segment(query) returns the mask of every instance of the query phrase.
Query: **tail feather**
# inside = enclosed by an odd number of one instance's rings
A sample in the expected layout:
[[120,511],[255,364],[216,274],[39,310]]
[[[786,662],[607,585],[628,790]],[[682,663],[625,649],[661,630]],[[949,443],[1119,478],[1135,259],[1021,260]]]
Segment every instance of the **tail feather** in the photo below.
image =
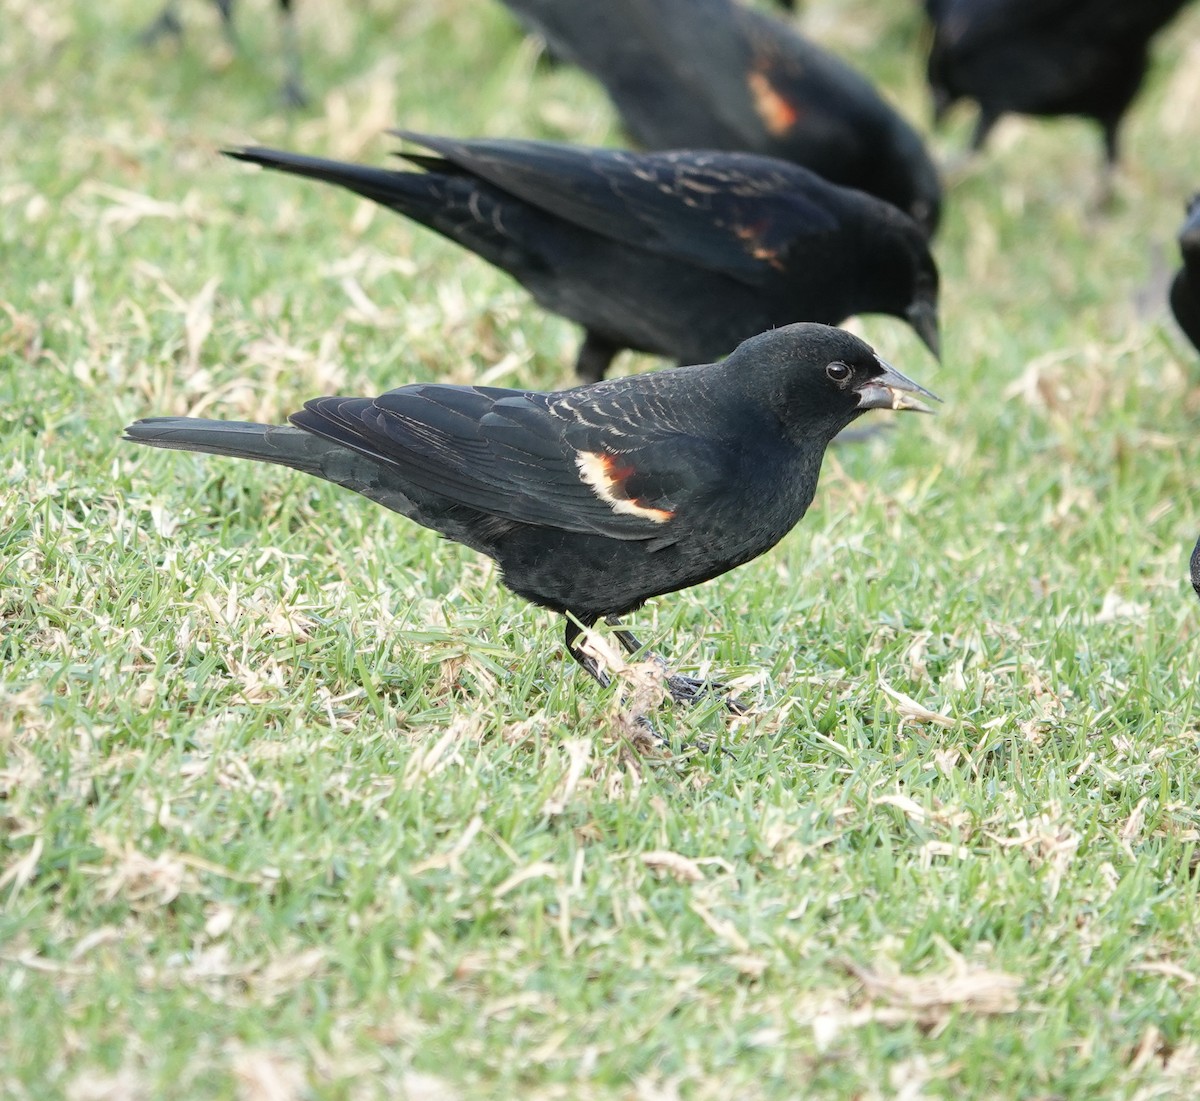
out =
[[395,171],[256,147],[225,151],[231,157],[273,169],[340,186],[426,226],[521,279],[523,272],[541,272],[546,265],[541,255],[554,234],[547,235],[546,215],[450,162],[418,153],[408,157],[426,171]]
[[322,438],[297,427],[179,417],[157,417],[136,421],[125,429],[124,440],[161,448],[206,453],[272,463],[293,468],[352,490],[400,514],[416,518],[417,506],[393,469],[386,464],[356,452],[337,442]]
[[182,417],[154,417],[136,421],[125,429],[124,440],[162,448],[216,454],[276,463],[320,476],[321,441],[301,430],[287,426],[279,426],[249,422],[221,421]]
[[427,172],[404,172],[320,158],[260,147],[245,147],[223,151],[227,156],[264,167],[341,186],[363,197],[428,224],[430,216],[422,212],[439,207],[435,194],[439,189],[439,178],[433,171],[440,165],[432,158],[422,158]]

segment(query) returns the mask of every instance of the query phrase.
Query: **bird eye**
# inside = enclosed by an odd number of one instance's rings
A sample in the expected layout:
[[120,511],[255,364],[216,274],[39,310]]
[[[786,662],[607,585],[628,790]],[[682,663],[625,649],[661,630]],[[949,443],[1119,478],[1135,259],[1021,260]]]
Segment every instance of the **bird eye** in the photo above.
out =
[[827,377],[832,381],[839,384],[843,383],[850,378],[852,372],[850,367],[844,363],[840,362],[833,362],[827,365],[826,370]]

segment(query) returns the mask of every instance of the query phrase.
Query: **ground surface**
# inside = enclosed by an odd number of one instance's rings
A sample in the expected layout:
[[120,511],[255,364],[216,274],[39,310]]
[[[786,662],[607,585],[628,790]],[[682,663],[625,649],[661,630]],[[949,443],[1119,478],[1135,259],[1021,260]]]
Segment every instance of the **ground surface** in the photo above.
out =
[[[498,5],[460,0],[299,5],[312,110],[289,118],[279,108],[275,13],[261,0],[240,8],[241,55],[227,52],[208,4],[184,5],[185,44],[143,52],[133,40],[153,5],[0,0],[0,791],[0,1095],[15,1098],[560,1098],[1191,1097],[1200,1076],[1197,839],[1200,608],[1183,577],[1200,521],[1200,362],[1162,306],[1185,199],[1200,183],[1200,10],[1165,36],[1152,83],[1131,118],[1115,207],[1096,214],[1098,140],[1088,125],[1005,123],[984,159],[956,174],[937,251],[944,274],[945,364],[939,369],[899,322],[866,317],[856,329],[946,401],[938,418],[895,417],[892,432],[830,454],[814,510],[776,552],[717,582],[653,603],[635,625],[685,666],[737,676],[756,713],[732,725],[714,708],[657,713],[674,752],[632,745],[620,702],[562,661],[558,622],[505,593],[486,562],[335,488],[275,468],[136,449],[117,440],[127,421],[154,412],[279,419],[308,396],[434,379],[548,387],[569,383],[574,329],[537,311],[517,285],[439,239],[328,188],[245,170],[214,151],[243,140],[383,162],[387,127],[619,141],[606,100],[578,74],[544,71]],[[924,119],[915,3],[812,0],[805,25],[873,75],[914,118]],[[965,111],[935,146],[950,161],[970,131]]]

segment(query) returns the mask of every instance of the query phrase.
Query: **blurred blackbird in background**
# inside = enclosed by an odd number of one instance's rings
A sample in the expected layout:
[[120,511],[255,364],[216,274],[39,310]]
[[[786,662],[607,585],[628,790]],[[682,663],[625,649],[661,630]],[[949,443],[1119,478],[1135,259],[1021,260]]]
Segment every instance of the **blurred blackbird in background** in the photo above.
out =
[[[128,441],[277,463],[335,482],[497,560],[510,590],[566,617],[565,647],[574,659],[603,685],[608,677],[580,646],[581,628],[631,612],[651,597],[707,581],[768,551],[802,518],[813,498],[825,448],[839,431],[868,409],[928,410],[914,395],[930,395],[877,357],[868,345],[842,330],[800,323],[748,339],[723,362],[631,376],[555,393],[430,384],[407,385],[374,398],[327,397],[310,401],[283,426],[168,417],[137,421],[125,430]],[[673,677],[668,682],[673,698],[689,701],[706,687],[686,677]],[[641,649],[636,639],[624,630],[616,636],[629,652]]]
[[604,84],[633,140],[650,150],[713,149],[770,155],[798,163],[836,183],[865,190],[905,210],[932,235],[940,216],[941,188],[935,168],[918,133],[878,94],[872,83],[841,60],[801,36],[784,21],[734,0],[503,0],[506,5],[545,39],[554,57],[572,61]]
[[1182,267],[1175,276],[1170,288],[1169,301],[1177,322],[1196,348],[1200,351],[1200,194],[1192,198],[1188,208],[1187,217],[1178,237],[1183,263]]
[[972,148],[978,151],[1000,115],[1010,112],[1038,116],[1077,115],[1093,119],[1102,127],[1107,165],[1111,169],[1118,157],[1118,126],[1140,87],[1148,66],[1148,42],[1189,0],[924,0],[933,28],[933,39],[928,62],[928,76],[938,119],[960,98],[974,99],[980,107]]
[[517,140],[463,141],[395,131],[439,155],[402,154],[424,172],[391,171],[254,147],[228,151],[231,157],[337,184],[416,220],[470,249],[519,280],[541,305],[584,326],[585,336],[576,364],[583,381],[599,380],[622,347],[641,350],[688,363],[707,362],[726,354],[751,335],[799,320],[835,324],[858,312],[880,312],[906,319],[936,356],[938,349],[938,273],[918,224],[894,207],[862,192],[839,187],[794,164],[750,155],[688,152],[645,154]]
[[[282,99],[287,107],[301,107],[306,105],[307,99],[303,84],[298,37],[292,0],[277,0],[280,16],[285,75],[281,88]],[[143,43],[150,46],[167,36],[182,39],[184,27],[178,13],[178,0],[167,0],[166,4],[153,22],[141,34]],[[234,0],[212,0],[221,18],[222,28],[229,43],[236,50],[239,45],[233,19]]]

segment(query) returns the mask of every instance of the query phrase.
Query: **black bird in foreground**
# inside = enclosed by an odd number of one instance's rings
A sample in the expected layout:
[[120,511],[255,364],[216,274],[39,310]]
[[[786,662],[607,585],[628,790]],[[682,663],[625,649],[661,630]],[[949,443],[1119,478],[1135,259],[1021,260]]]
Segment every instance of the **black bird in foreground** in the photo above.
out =
[[582,381],[598,381],[622,347],[658,354],[685,364],[711,362],[754,334],[799,320],[835,324],[858,312],[882,312],[906,319],[936,355],[938,272],[921,229],[906,214],[872,196],[829,183],[804,168],[770,158],[715,152],[634,153],[533,141],[484,140],[466,141],[396,131],[438,155],[403,154],[423,172],[385,170],[260,148],[229,150],[230,157],[340,185],[434,229],[514,276],[543,307],[583,325],[586,334],[576,365]]
[[[160,447],[235,456],[289,466],[337,483],[497,560],[510,590],[566,617],[566,650],[600,684],[608,683],[604,671],[580,646],[582,628],[632,612],[649,598],[707,581],[766,552],[802,518],[813,498],[825,448],[839,431],[870,408],[929,411],[914,395],[933,396],[878,358],[869,346],[844,330],[799,323],[746,340],[725,361],[626,377],[555,393],[416,383],[370,398],[325,397],[310,401],[283,426],[170,417],[141,420],[127,427],[125,439]],[[675,700],[691,700],[708,687],[687,677],[670,677],[667,684]],[[631,654],[641,648],[634,636],[621,630],[616,637]]]
[[901,208],[932,234],[940,214],[941,188],[935,168],[919,135],[879,94],[871,82],[840,59],[800,35],[785,21],[734,0],[503,0],[506,5],[539,33],[555,56],[574,62],[604,84],[633,140],[650,150],[711,149],[764,154],[799,163],[835,183],[864,190]]
[[[292,0],[276,0],[279,10],[285,68],[285,76],[281,90],[282,99],[287,107],[301,107],[308,103],[302,78],[298,35]],[[178,39],[183,36],[183,24],[178,13],[178,0],[168,0],[159,15],[141,34],[144,44],[151,45],[168,36]],[[238,48],[238,40],[233,20],[234,0],[214,0],[226,38],[232,47]]]
[[1200,538],[1197,543],[1192,553],[1190,561],[1190,577],[1192,586],[1199,598],[1200,596]]
[[1189,205],[1186,220],[1178,236],[1183,262],[1182,268],[1176,274],[1170,287],[1169,301],[1177,322],[1196,348],[1200,351],[1200,194],[1193,197]]
[[980,110],[972,148],[980,150],[992,126],[1004,112],[1043,116],[1076,115],[1094,119],[1102,128],[1108,168],[1118,161],[1118,127],[1142,83],[1148,64],[1148,44],[1153,35],[1170,21],[1189,0],[926,0],[926,9],[933,25],[933,40],[928,62],[928,76],[938,118],[960,97],[977,101]]

